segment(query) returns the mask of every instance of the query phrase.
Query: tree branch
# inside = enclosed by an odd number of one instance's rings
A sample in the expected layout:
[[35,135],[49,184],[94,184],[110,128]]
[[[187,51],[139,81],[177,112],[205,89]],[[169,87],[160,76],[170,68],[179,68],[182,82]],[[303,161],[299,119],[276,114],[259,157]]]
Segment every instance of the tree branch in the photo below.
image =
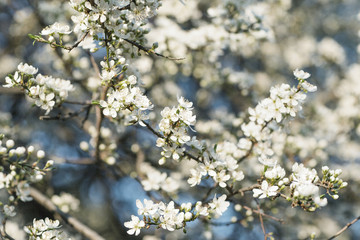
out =
[[253,209],[247,206],[243,205],[242,206],[243,208],[247,210],[250,210],[258,214],[260,214],[264,217],[266,217],[281,223],[283,224],[284,222],[284,220],[279,218],[277,218],[273,216],[266,214],[256,209]]
[[92,105],[88,105],[86,106],[85,106],[81,109],[78,111],[74,112],[70,112],[64,115],[59,114],[55,116],[46,116],[48,115],[40,116],[39,119],[42,120],[67,120],[67,119],[79,116],[79,114],[85,111],[89,111],[87,110],[90,109]]
[[351,226],[359,220],[360,220],[360,216],[359,216],[353,220],[345,225],[343,228],[334,235],[327,240],[331,240],[337,237],[341,234]]
[[[157,132],[150,126],[151,125],[143,121],[141,122],[155,135],[160,138],[166,138],[163,135],[158,132]],[[198,162],[202,162],[199,158],[194,156],[190,153],[186,151],[184,151],[183,154],[183,156],[185,156]]]
[[171,60],[183,60],[186,58],[175,58],[167,56],[165,56],[156,52],[152,49],[151,48],[147,48],[131,40],[127,39],[122,39],[125,41],[138,48],[138,49],[143,51],[147,53],[148,54],[155,54],[157,56],[165,58]]
[[30,187],[30,194],[33,199],[38,203],[49,211],[53,214],[55,218],[62,220],[67,223],[71,226],[78,232],[80,233],[88,239],[93,240],[106,240],[96,232],[85,225],[79,221],[75,218],[63,212],[46,196],[36,189],[32,187]]
[[7,219],[5,216],[3,220],[2,219],[2,224],[3,228],[0,235],[1,239],[4,239],[15,240],[14,238],[9,235],[6,231],[6,223]]

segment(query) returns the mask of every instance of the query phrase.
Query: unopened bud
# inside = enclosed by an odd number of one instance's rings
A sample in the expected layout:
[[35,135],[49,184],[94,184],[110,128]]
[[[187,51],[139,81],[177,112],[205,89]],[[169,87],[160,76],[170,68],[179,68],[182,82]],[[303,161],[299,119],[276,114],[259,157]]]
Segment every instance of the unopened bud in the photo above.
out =
[[38,150],[37,153],[37,158],[41,159],[45,157],[45,152],[42,150]]
[[15,143],[14,140],[10,139],[6,141],[6,146],[8,149],[14,147]]
[[27,152],[30,154],[34,152],[34,146],[30,145],[27,149]]

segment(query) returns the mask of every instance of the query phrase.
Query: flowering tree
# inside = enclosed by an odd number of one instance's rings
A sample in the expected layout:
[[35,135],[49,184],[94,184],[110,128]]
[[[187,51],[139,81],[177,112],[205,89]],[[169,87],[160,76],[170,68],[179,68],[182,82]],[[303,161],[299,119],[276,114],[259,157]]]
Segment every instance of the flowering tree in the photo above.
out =
[[[0,141],[0,188],[4,195],[1,201],[2,226],[1,235],[4,239],[28,238],[33,239],[118,239],[134,235],[149,239],[186,239],[239,239],[245,235],[247,239],[281,239],[294,236],[298,238],[337,237],[360,218],[346,217],[347,226],[334,230],[326,229],[316,222],[329,216],[328,204],[344,205],[339,198],[342,193],[352,196],[346,189],[353,169],[349,166],[345,175],[337,162],[358,160],[360,112],[357,108],[360,94],[356,87],[356,77],[360,68],[356,62],[351,62],[343,47],[330,36],[317,41],[311,32],[292,40],[288,33],[299,34],[306,24],[301,22],[308,6],[289,1],[236,1],[106,0],[28,1],[27,8],[18,10],[15,4],[1,4],[10,12],[14,10],[13,35],[24,34],[22,28],[27,18],[35,19],[41,30],[30,31],[29,38],[35,46],[19,45],[37,49],[32,55],[26,52],[21,62],[14,60],[15,70],[4,78],[1,98],[14,104],[4,111]],[[26,213],[24,203],[33,200],[49,213]],[[327,28],[328,34],[337,32],[340,22],[329,18]],[[16,228],[24,229],[22,237],[13,235]],[[292,221],[301,221],[303,225],[294,225]]]

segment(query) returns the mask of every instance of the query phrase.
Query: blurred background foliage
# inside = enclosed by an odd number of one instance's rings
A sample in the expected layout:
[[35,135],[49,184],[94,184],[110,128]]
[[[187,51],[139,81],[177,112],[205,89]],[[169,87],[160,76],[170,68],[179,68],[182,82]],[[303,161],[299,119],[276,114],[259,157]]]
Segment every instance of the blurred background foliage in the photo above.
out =
[[[130,60],[130,70],[142,80],[144,90],[155,106],[150,118],[153,125],[159,122],[160,111],[166,106],[175,106],[177,96],[181,95],[193,102],[197,117],[196,136],[213,143],[225,141],[236,142],[239,136],[239,125],[246,119],[248,107],[254,107],[258,101],[267,96],[271,86],[281,83],[297,84],[291,72],[296,68],[303,69],[312,74],[311,81],[318,86],[318,92],[309,94],[302,116],[284,127],[286,135],[280,135],[278,140],[282,145],[282,159],[287,167],[296,161],[318,169],[323,165],[344,169],[343,179],[350,183],[337,201],[329,200],[329,205],[313,213],[305,212],[298,208],[291,208],[288,203],[279,199],[276,204],[267,199],[261,204],[265,212],[286,220],[284,225],[267,218],[265,225],[268,232],[274,232],[275,239],[307,239],[313,231],[322,239],[330,236],[351,220],[360,214],[359,206],[360,158],[360,115],[359,18],[360,2],[356,0],[281,0],[258,1],[248,7],[261,17],[261,21],[251,29],[241,28],[232,21],[238,16],[216,14],[230,1],[210,0],[164,0],[158,15],[149,22],[148,46],[155,42],[160,43],[157,51],[167,56],[184,57],[182,61],[172,61],[164,58],[143,55]],[[143,128],[136,126],[126,126],[105,121],[102,132],[104,147],[116,160],[103,155],[104,164],[91,165],[91,155],[79,147],[81,141],[90,142],[94,126],[94,112],[90,111],[89,117],[85,123],[86,108],[79,116],[63,120],[38,120],[45,113],[32,105],[20,91],[0,88],[0,130],[25,145],[31,144],[45,150],[49,158],[56,160],[56,170],[38,188],[49,196],[66,192],[80,200],[80,208],[70,213],[80,219],[107,239],[228,239],[263,239],[257,215],[243,210],[236,212],[230,208],[217,222],[228,222],[233,215],[243,220],[240,224],[225,226],[205,226],[197,222],[188,225],[188,234],[150,229],[143,232],[138,238],[128,236],[123,225],[136,211],[135,200],[147,197],[141,185],[132,178],[139,158],[158,168],[157,162],[161,156],[160,149],[155,147],[156,137]],[[72,11],[67,1],[53,0],[0,0],[0,82],[4,83],[5,75],[14,72],[19,62],[26,62],[38,68],[41,73],[72,80],[77,90],[70,95],[70,100],[81,101],[91,99],[91,89],[96,89],[96,73],[92,68],[87,52],[78,47],[69,53],[65,50],[53,49],[46,45],[32,42],[27,33],[38,34],[44,27],[57,21],[71,24],[70,18]],[[169,173],[183,185],[177,197],[179,202],[196,201],[207,190],[191,188],[181,179],[183,175],[187,176],[191,163],[167,164],[161,170]],[[19,213],[8,226],[19,240],[24,236],[17,227],[31,223],[33,218],[43,218],[51,215],[35,203],[20,206]],[[258,177],[256,159],[249,159],[242,164],[246,178],[244,186]],[[52,112],[49,116],[58,116],[81,110],[82,105],[64,104],[61,108]],[[338,239],[360,239],[360,224],[355,224]],[[103,59],[104,52],[100,50],[93,54],[98,63]],[[244,195],[243,202],[251,202],[251,195]],[[74,43],[77,39],[75,35],[66,40]],[[81,237],[68,228],[77,239]],[[239,14],[249,14],[244,11]]]

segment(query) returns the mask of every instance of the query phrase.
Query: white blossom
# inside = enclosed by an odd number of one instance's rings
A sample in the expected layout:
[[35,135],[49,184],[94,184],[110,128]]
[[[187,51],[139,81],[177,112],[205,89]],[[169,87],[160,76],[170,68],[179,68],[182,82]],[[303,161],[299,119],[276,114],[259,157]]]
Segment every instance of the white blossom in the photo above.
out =
[[278,186],[269,186],[268,182],[265,180],[264,180],[261,185],[261,189],[253,189],[253,196],[256,197],[260,198],[260,199],[268,197],[275,196],[277,195]]
[[131,221],[126,222],[125,221],[124,226],[131,229],[126,232],[130,235],[134,235],[136,236],[140,234],[140,230],[145,227],[145,223],[142,219],[141,221],[137,216],[132,215],[131,217]]
[[38,69],[26,63],[25,64],[21,63],[20,63],[17,68],[18,68],[19,72],[27,74],[32,75],[36,74],[38,71]]
[[73,31],[71,31],[69,26],[63,23],[61,23],[55,22],[55,23],[43,29],[40,34],[43,35],[50,35],[55,33],[62,34],[69,34]]
[[294,76],[298,79],[304,80],[310,77],[311,75],[309,73],[302,71],[304,70],[295,69],[293,72]]
[[224,194],[218,198],[216,198],[216,194],[214,197],[212,201],[212,202],[209,203],[209,207],[213,210],[214,210],[216,214],[220,216],[226,211],[230,204],[228,201],[226,201],[227,196]]

